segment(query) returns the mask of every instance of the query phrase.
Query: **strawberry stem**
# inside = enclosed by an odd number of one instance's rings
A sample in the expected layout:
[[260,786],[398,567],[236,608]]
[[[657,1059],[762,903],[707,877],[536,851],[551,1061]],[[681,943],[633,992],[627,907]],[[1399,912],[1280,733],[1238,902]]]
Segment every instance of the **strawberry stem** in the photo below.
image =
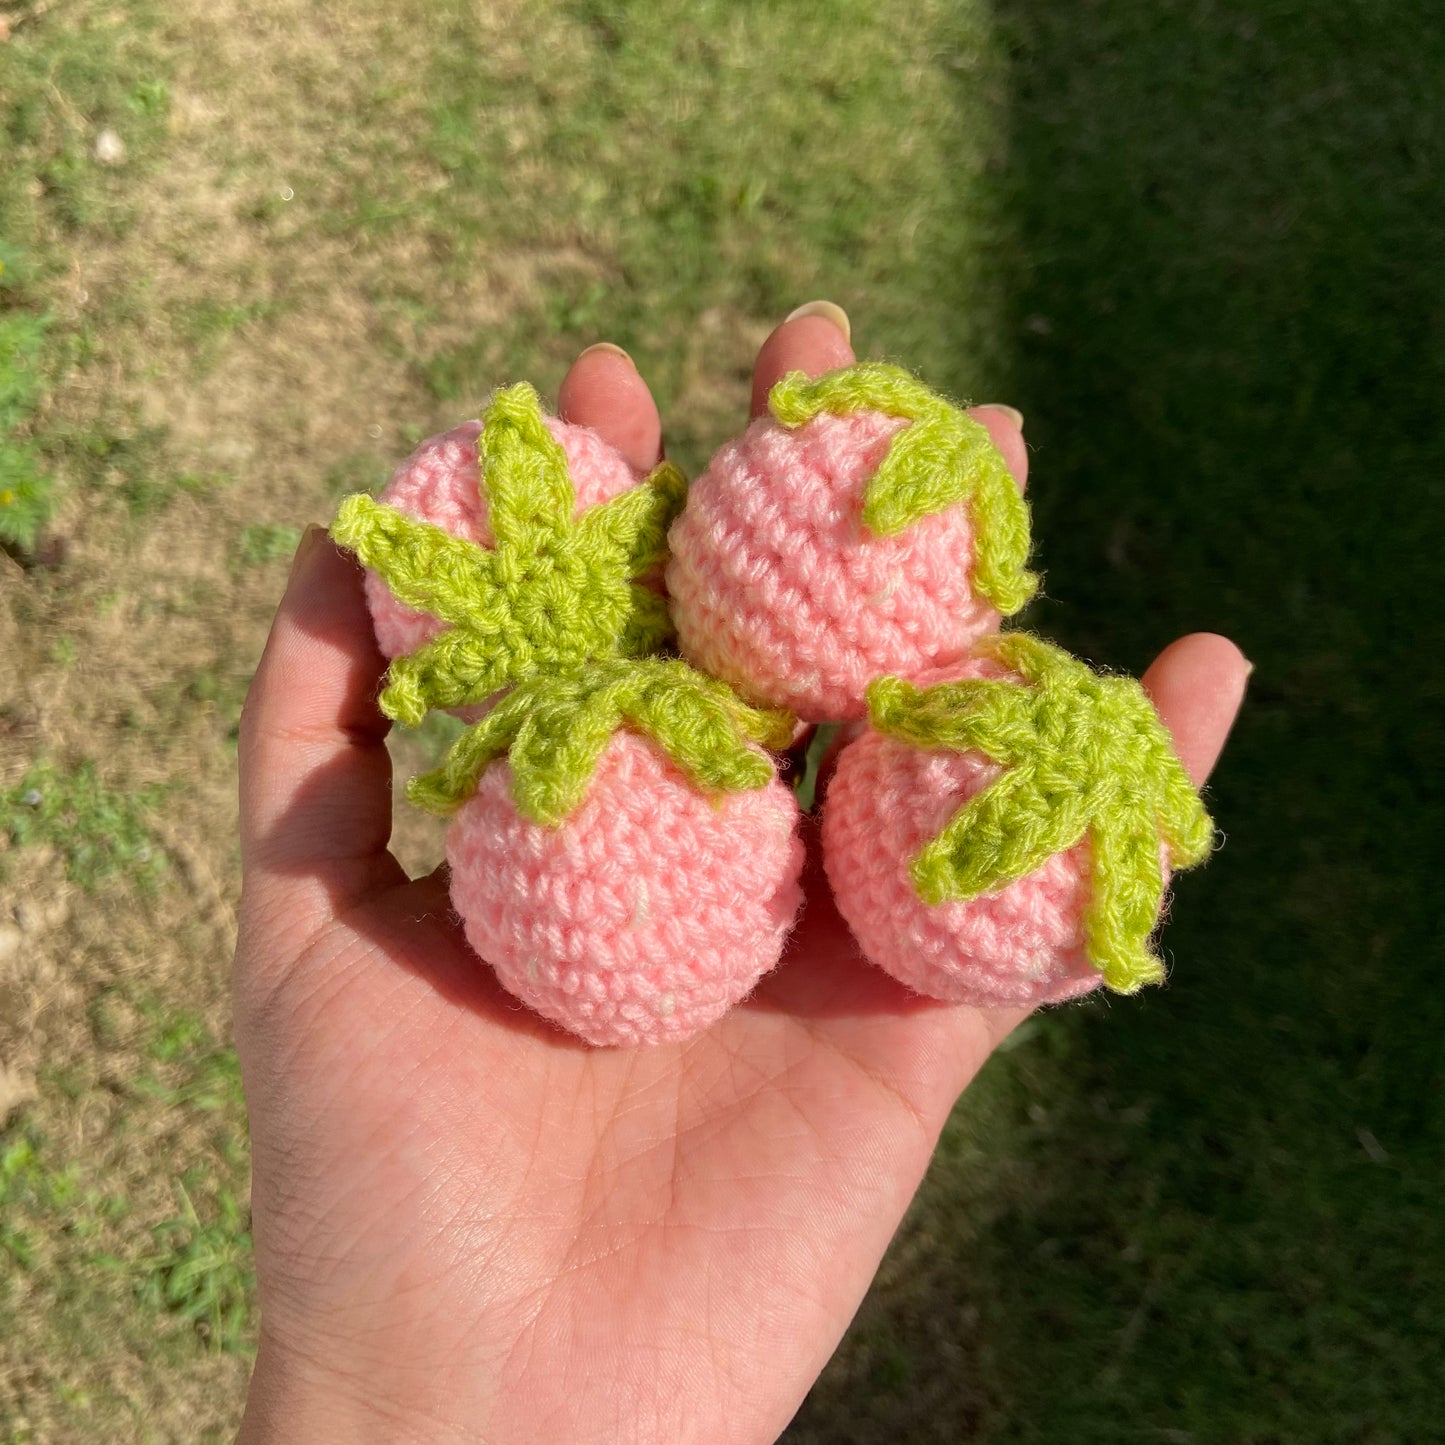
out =
[[974,532],[974,582],[977,589],[1005,617],[1019,611],[1037,590],[1038,578],[1025,568],[1030,548],[1030,516],[1025,500],[985,427],[901,368],[883,363],[860,363],[811,379],[801,372],[791,372],[774,385],[768,407],[779,424],[794,429],[824,413],[842,415],[868,410],[909,420],[911,425],[896,436],[865,493],[862,524],[876,536],[890,536],[961,501],[968,504]]
[[750,708],[726,685],[673,658],[599,660],[566,675],[536,674],[521,681],[483,718],[459,738],[440,767],[411,781],[407,796],[418,806],[443,815],[454,812],[472,795],[484,770],[505,755],[511,767],[513,798],[521,815],[544,826],[559,826],[581,803],[609,740],[623,726],[650,739],[684,772],[701,793],[714,796],[764,787],[774,776],[774,765],[758,745],[782,748],[790,741],[795,721],[788,714]]
[[440,618],[447,630],[412,654],[393,660],[379,704],[386,715],[414,726],[428,710],[474,704],[540,670],[571,672],[592,658],[651,654],[673,636],[670,619],[656,592],[639,581],[665,554],[667,528],[681,508],[687,484],[676,467],[664,462],[641,484],[574,518],[575,497],[563,450],[548,431],[535,390],[523,384],[498,391],[484,415],[479,443],[480,475],[496,546],[486,549],[358,493],[342,501],[330,535],[380,575],[401,603]]

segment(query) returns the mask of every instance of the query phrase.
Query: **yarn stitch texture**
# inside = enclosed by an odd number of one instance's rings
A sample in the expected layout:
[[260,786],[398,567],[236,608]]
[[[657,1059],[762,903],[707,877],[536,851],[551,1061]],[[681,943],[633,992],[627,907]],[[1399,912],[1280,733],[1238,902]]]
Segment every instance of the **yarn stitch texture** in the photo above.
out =
[[[1003,770],[981,754],[915,747],[867,728],[843,748],[826,791],[821,828],[825,870],[839,910],[868,960],[907,986],[928,997],[977,1007],[1026,1006],[1063,1002],[1099,987],[1103,979],[1085,954],[1082,917],[1088,898],[1086,841],[1050,858],[1041,868],[1014,883],[969,900],[929,906],[920,898],[908,867],[921,847],[936,836],[963,804],[995,782]],[[950,681],[962,675],[1008,675],[990,664],[971,662],[942,670]]]
[[770,412],[719,449],[689,492],[686,506],[671,530],[667,583],[681,652],[695,665],[729,682],[754,704],[787,707],[809,722],[863,718],[867,683],[882,675],[912,676],[962,660],[978,638],[999,628],[1000,610],[977,586],[982,569],[999,603],[1020,606],[1036,583],[1021,566],[1028,549],[1028,509],[983,427],[895,367],[854,366],[810,382],[795,374],[773,389]]
[[473,949],[493,967],[502,985],[535,1011],[598,1046],[638,1046],[680,1041],[704,1029],[750,992],[762,975],[775,965],[801,899],[799,884],[804,849],[795,835],[798,810],[790,791],[780,782],[714,799],[700,795],[689,778],[646,738],[623,729],[608,742],[584,799],[561,826],[544,826],[521,815],[514,803],[515,781],[505,760],[486,770],[475,793],[456,814],[446,840],[454,901]]
[[984,426],[897,366],[880,363],[862,363],[809,379],[801,370],[784,375],[769,392],[769,410],[781,424],[794,430],[822,414],[845,415],[867,410],[907,420],[912,424],[896,436],[865,494],[862,522],[876,536],[892,536],[958,502],[968,503],[975,531],[975,587],[1005,617],[1019,611],[1034,594],[1039,581],[1025,566],[1031,544],[1028,505]]
[[654,652],[672,635],[666,602],[639,579],[665,558],[667,528],[681,507],[687,484],[675,467],[663,462],[645,483],[575,517],[576,501],[565,454],[546,426],[537,393],[520,383],[497,392],[483,418],[478,450],[495,546],[491,551],[358,494],[342,502],[331,535],[377,572],[403,605],[438,617],[447,629],[415,652],[393,659],[379,705],[388,716],[415,726],[430,709],[474,704],[542,669],[569,670],[594,657],[641,656]]
[[[473,419],[425,440],[395,471],[376,499],[384,505],[490,550],[495,544],[479,452],[481,421]],[[549,431],[565,453],[575,496],[577,516],[643,483],[645,476],[593,430],[549,415],[544,419]],[[392,593],[378,572],[365,570],[366,596],[379,648],[387,659],[413,652],[442,632],[446,625],[432,615],[406,607]]]
[[749,708],[725,685],[674,659],[603,660],[561,676],[537,675],[522,681],[455,743],[440,768],[410,781],[409,800],[431,812],[452,813],[471,796],[489,765],[505,755],[509,759],[513,798],[520,816],[543,826],[558,827],[582,804],[607,745],[623,725],[651,740],[703,797],[710,798],[766,787],[774,778],[773,763],[756,744],[785,748],[794,731],[791,715]]
[[1087,957],[1111,988],[1127,994],[1163,978],[1163,964],[1148,948],[1165,889],[1159,851],[1162,836],[1174,869],[1192,867],[1209,856],[1214,829],[1147,695],[1134,679],[1100,676],[1063,650],[1025,633],[1010,633],[987,640],[978,649],[1018,675],[1023,682],[969,679],[918,689],[900,678],[881,678],[869,687],[870,722],[877,732],[917,747],[979,753],[1008,770],[965,805],[915,857],[909,871],[920,897],[931,906],[978,897],[1031,874],[1054,856],[1088,838],[1090,896],[1083,919]]

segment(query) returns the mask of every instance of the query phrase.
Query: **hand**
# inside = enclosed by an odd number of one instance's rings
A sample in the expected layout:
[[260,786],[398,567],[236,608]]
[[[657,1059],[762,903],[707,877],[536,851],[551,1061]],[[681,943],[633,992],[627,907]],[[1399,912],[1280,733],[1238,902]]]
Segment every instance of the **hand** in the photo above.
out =
[[[236,1033],[251,1114],[262,1341],[241,1439],[302,1441],[769,1442],[781,1432],[840,1339],[922,1177],[951,1105],[1019,1014],[946,1007],[916,998],[858,957],[813,857],[803,918],[782,964],[747,1002],[690,1044],[632,1052],[591,1050],[520,1009],[472,954],[449,908],[445,872],[411,883],[388,851],[392,774],[375,697],[381,671],[355,565],[316,530],[304,540],[244,712],[241,763],[244,893],[235,974]],[[1196,781],[1209,773],[1237,709],[1249,667],[1225,639],[1197,634],[1168,647],[1144,679]],[[625,356],[592,350],[578,360],[561,388],[560,413],[597,428],[641,467],[660,458],[661,429],[650,393]],[[785,323],[763,345],[755,376],[754,411],[785,370],[821,371],[853,360],[844,334],[816,315]],[[1020,433],[1005,410],[978,409],[1022,486],[1028,462]]]

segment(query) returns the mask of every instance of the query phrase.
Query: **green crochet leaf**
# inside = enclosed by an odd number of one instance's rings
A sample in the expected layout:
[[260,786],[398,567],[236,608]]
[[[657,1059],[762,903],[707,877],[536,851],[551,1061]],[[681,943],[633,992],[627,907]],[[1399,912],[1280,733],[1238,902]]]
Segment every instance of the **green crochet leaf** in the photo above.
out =
[[[362,493],[343,498],[329,533],[338,544],[354,552],[363,564],[381,573],[398,600],[409,607],[434,614],[443,621],[457,626],[476,615],[479,595],[494,587],[495,555],[462,538],[458,538],[429,523],[409,517]],[[500,610],[502,593],[496,592],[492,605]]]
[[630,607],[616,650],[622,657],[643,657],[652,654],[672,640],[674,630],[666,596],[642,584],[633,583]]
[[1128,994],[1164,978],[1163,964],[1150,950],[1148,941],[1156,924],[1164,890],[1156,831],[1130,830],[1096,828],[1092,836],[1091,878],[1092,892],[1083,920],[1090,959],[1097,967],[1101,958],[1109,963],[1103,971],[1110,988]]
[[773,764],[753,744],[781,749],[790,741],[795,723],[792,715],[749,708],[724,684],[673,658],[600,660],[564,676],[537,674],[522,681],[457,741],[440,767],[413,780],[406,791],[413,804],[444,815],[455,811],[472,795],[485,768],[505,754],[511,766],[514,800],[521,815],[545,826],[559,826],[582,801],[607,743],[619,728],[627,727],[654,741],[705,795],[713,796],[763,787],[774,777]]
[[1035,871],[1052,856],[1070,848],[1082,838],[1090,823],[1082,799],[1074,794],[1042,801],[1031,769],[1019,766],[1005,775],[956,813],[941,833],[922,848],[911,865],[911,875],[921,897],[931,904],[978,896]]
[[922,691],[900,678],[881,677],[868,688],[870,718],[875,729],[918,747],[982,752],[995,762],[1005,763],[1027,748],[1033,736],[1033,709],[1030,697],[1016,684],[1001,681],[969,680],[940,684]]
[[479,469],[488,504],[488,518],[500,555],[533,556],[567,533],[572,526],[576,502],[564,451],[547,428],[539,397],[528,383],[519,383],[496,391],[484,415],[478,443]]
[[647,485],[634,488],[586,512],[576,525],[580,538],[600,547],[616,549],[627,556],[632,576],[638,576],[667,560],[667,532],[685,504],[687,481],[682,472],[671,462],[663,462],[648,476]]
[[780,424],[794,429],[824,413],[843,415],[866,410],[908,419],[911,425],[897,435],[865,494],[862,522],[875,535],[890,537],[960,501],[968,504],[975,535],[975,587],[1006,616],[1018,611],[1036,592],[1039,579],[1025,568],[1031,544],[1028,506],[985,428],[901,368],[881,363],[861,363],[811,379],[801,372],[788,373],[772,388],[769,408]]
[[1023,681],[967,680],[918,689],[895,677],[876,680],[868,690],[870,721],[876,730],[915,747],[982,753],[1007,771],[959,809],[938,836],[924,845],[910,866],[919,897],[932,906],[991,893],[1040,868],[1047,859],[1088,837],[1090,898],[1084,917],[1086,953],[1111,988],[1126,994],[1163,977],[1162,965],[1149,946],[1164,893],[1158,846],[1162,836],[1175,871],[1202,863],[1213,845],[1214,828],[1174,749],[1171,738],[1138,681],[1097,674],[1062,650],[1026,633],[1008,633],[979,646]]
[[380,575],[401,603],[440,618],[448,629],[415,652],[392,662],[380,703],[383,713],[406,723],[419,723],[428,710],[477,703],[539,670],[573,671],[592,658],[647,655],[671,639],[672,627],[664,600],[642,580],[665,559],[667,530],[683,504],[687,483],[675,466],[664,462],[640,485],[574,518],[575,496],[564,453],[548,430],[534,389],[520,384],[497,392],[484,415],[479,444],[480,471],[495,548],[483,548],[359,494],[342,501],[331,534]]

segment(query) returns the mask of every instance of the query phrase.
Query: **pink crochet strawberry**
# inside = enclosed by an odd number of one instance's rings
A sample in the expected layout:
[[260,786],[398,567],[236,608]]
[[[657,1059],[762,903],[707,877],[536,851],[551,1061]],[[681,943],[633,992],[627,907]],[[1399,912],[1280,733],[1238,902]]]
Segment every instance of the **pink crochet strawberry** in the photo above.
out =
[[[413,650],[394,656],[380,704],[390,716],[416,723],[432,708],[490,709],[457,742],[442,768],[410,786],[415,802],[456,816],[449,837],[453,900],[474,946],[516,996],[593,1043],[658,1042],[687,1037],[737,1001],[776,960],[797,904],[801,849],[793,836],[798,808],[758,743],[784,744],[795,720],[747,708],[725,687],[678,662],[649,657],[671,633],[666,606],[654,583],[684,484],[675,469],[662,465],[641,486],[602,457],[592,477],[602,491],[581,492],[575,472],[603,444],[582,442],[573,428],[571,460],[530,387],[498,391],[479,428],[479,509],[456,479],[467,472],[465,440],[443,439],[404,469],[389,498],[450,523],[443,527],[362,495],[343,502],[332,531],[383,579],[389,597],[422,616],[380,615]],[[621,489],[589,506],[578,505],[616,483]]]
[[[396,474],[381,501],[360,495],[343,502],[332,533],[374,572],[367,582],[380,641],[392,658],[381,708],[413,724],[435,707],[481,713],[438,769],[410,784],[412,801],[453,818],[447,842],[454,904],[475,950],[526,1005],[595,1045],[683,1041],[721,1016],[777,962],[800,899],[796,804],[763,748],[787,746],[797,722],[868,717],[871,725],[843,750],[823,811],[824,864],[839,908],[869,958],[921,993],[986,1006],[1059,1001],[1104,983],[1127,993],[1163,975],[1149,945],[1170,871],[1202,860],[1212,827],[1141,687],[1097,674],[1040,639],[996,630],[1033,593],[1027,507],[985,429],[897,368],[862,364],[810,380],[795,372],[772,389],[769,415],[721,450],[685,499],[681,475],[665,464],[644,480],[593,434],[546,417],[529,386],[499,390],[481,422],[430,441]],[[657,582],[670,544],[666,577],[684,661],[661,656],[673,623]]]
[[963,659],[974,642],[1027,602],[1037,583],[1025,567],[1030,544],[1027,506],[985,428],[897,367],[861,363],[812,380],[793,372],[771,390],[768,414],[719,451],[689,492],[685,509],[672,528],[666,577],[681,649],[688,659],[760,705],[789,708],[808,722],[862,717],[867,684],[884,673],[910,676]]
[[423,444],[393,477],[378,500],[360,493],[343,502],[331,533],[367,566],[366,592],[380,649],[394,661],[382,703],[389,715],[416,724],[430,707],[475,708],[533,669],[575,667],[591,656],[646,655],[672,634],[658,584],[667,526],[681,503],[686,482],[668,463],[644,478],[594,432],[543,415],[535,390],[521,384],[497,391],[480,423],[469,423]]
[[[423,442],[392,476],[377,498],[382,504],[484,548],[494,548],[496,540],[491,530],[485,469],[479,451],[483,423],[473,420]],[[640,484],[644,477],[593,431],[546,415],[545,428],[563,452],[574,490],[576,516]],[[401,603],[378,572],[368,569],[365,578],[366,593],[379,648],[388,659],[413,652],[437,636],[446,626],[439,618]]]
[[1144,690],[1131,679],[1099,676],[1057,647],[1018,632],[983,641],[974,660],[919,681],[882,678],[869,689],[870,729],[844,749],[828,791],[823,820],[824,864],[838,907],[871,961],[922,994],[979,1006],[1055,1003],[1104,984],[1125,993],[1162,978],[1164,968],[1148,947],[1161,910],[1168,871],[1203,862],[1212,844],[1212,826]]
[[453,901],[472,945],[508,990],[532,1009],[595,1045],[634,1045],[680,1041],[700,1031],[740,1000],[777,961],[798,905],[803,850],[795,835],[798,807],[757,742],[785,743],[793,720],[745,708],[728,689],[674,660],[600,662],[567,677],[524,680],[460,740],[441,770],[413,782],[409,795],[424,807],[455,814],[447,842]]

